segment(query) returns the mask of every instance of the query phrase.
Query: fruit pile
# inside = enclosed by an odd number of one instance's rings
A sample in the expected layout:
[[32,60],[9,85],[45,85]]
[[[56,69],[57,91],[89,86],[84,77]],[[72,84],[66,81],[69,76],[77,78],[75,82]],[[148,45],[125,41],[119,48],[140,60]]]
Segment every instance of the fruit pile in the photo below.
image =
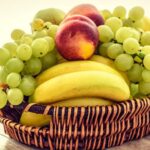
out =
[[[150,94],[150,33],[150,27],[148,18],[144,17],[144,10],[140,7],[135,7],[130,10],[126,18],[126,10],[123,6],[119,6],[114,9],[112,13],[108,10],[98,11],[95,6],[88,4],[83,4],[75,7],[66,14],[62,10],[51,8],[39,11],[35,16],[31,24],[32,33],[28,34],[20,29],[13,30],[11,34],[12,42],[5,43],[1,49],[0,47],[0,109],[6,106],[8,103],[12,105],[18,105],[25,101],[29,103],[50,104],[56,106],[85,106],[108,105],[127,100],[132,97],[138,97]],[[24,112],[21,118],[21,123],[29,125],[28,118],[34,118],[34,120],[30,125],[42,126],[48,123],[49,119],[49,116],[37,115],[32,113]]]

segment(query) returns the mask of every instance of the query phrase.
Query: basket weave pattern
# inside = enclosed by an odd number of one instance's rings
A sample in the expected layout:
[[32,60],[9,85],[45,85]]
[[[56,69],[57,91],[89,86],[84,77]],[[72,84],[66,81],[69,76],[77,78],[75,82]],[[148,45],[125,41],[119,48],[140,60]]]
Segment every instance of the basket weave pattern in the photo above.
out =
[[[47,115],[48,113],[52,117],[49,127],[39,128],[31,127],[27,127],[14,122],[8,119],[2,119],[4,126],[5,132],[12,138],[20,142],[31,146],[35,146],[40,148],[61,149],[95,149],[103,149],[114,146],[123,144],[125,142],[141,138],[146,135],[150,134],[150,98],[145,98],[143,99],[129,100],[129,101],[110,106],[83,107],[61,107],[45,106],[41,106],[39,113]],[[35,104],[30,104],[26,106],[25,111],[36,112],[36,108],[39,109],[39,105]]]

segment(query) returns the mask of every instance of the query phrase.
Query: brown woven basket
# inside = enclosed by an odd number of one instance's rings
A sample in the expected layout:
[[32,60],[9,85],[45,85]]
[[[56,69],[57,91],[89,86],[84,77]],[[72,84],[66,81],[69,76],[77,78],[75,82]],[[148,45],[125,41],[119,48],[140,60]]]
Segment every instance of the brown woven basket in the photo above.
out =
[[[22,143],[40,148],[59,149],[95,149],[103,149],[123,144],[125,142],[141,138],[146,135],[150,134],[150,99],[147,98],[131,100],[114,105],[110,106],[80,107],[61,107],[45,106],[34,104],[24,104],[19,107],[12,107],[8,106],[4,109],[0,113],[2,117],[1,119],[4,126],[5,132],[12,138]],[[49,114],[52,118],[50,122],[50,126],[42,128],[24,126],[18,123],[17,124],[18,118],[14,116],[19,116],[23,110],[33,112],[44,114]],[[12,119],[6,119],[10,117]]]

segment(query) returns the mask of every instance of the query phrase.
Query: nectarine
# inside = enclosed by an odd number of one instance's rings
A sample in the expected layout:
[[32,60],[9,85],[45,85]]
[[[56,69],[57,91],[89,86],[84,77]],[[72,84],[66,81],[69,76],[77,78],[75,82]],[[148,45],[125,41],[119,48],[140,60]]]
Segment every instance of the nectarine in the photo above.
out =
[[68,14],[67,14],[65,18],[69,16],[76,15],[78,14],[81,15],[88,17],[94,22],[97,26],[102,25],[104,24],[104,20],[102,16],[100,14],[96,7],[90,4],[83,4],[79,5],[70,10]]
[[71,17],[67,20],[62,23],[58,29],[55,39],[57,48],[59,52],[65,59],[70,60],[82,60],[90,58],[94,52],[96,47],[98,43],[98,31],[96,25],[87,17],[83,16],[79,15],[81,16],[72,16],[72,19]]

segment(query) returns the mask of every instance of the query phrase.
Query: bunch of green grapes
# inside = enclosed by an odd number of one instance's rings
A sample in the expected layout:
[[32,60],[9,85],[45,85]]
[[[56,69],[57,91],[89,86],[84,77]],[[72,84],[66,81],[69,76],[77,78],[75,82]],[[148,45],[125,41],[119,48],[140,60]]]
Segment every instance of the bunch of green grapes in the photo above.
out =
[[113,11],[113,12],[106,10],[101,11],[103,16],[105,20],[105,25],[100,26],[98,27],[100,44],[99,47],[99,54],[103,56],[107,57],[113,60],[115,65],[118,70],[126,72],[126,73],[131,84],[130,83],[131,95],[132,97],[137,96],[142,96],[149,95],[150,93],[150,31],[148,31],[144,32],[142,28],[142,20],[144,16],[144,9],[141,7],[137,6],[130,9],[128,15],[126,9],[122,6],[117,6]]
[[22,103],[24,99],[24,96],[31,96],[33,93],[36,87],[36,83],[35,76],[37,76],[42,71],[51,67],[57,63],[57,60],[55,48],[55,42],[54,40],[56,32],[57,32],[58,26],[53,24],[50,22],[45,22],[41,19],[34,19],[32,23],[31,22],[32,32],[33,33],[27,34],[22,30],[20,29],[14,29],[11,34],[12,42],[5,43],[1,49],[0,47],[0,109],[4,107],[5,107],[8,102],[13,105],[18,105]]

